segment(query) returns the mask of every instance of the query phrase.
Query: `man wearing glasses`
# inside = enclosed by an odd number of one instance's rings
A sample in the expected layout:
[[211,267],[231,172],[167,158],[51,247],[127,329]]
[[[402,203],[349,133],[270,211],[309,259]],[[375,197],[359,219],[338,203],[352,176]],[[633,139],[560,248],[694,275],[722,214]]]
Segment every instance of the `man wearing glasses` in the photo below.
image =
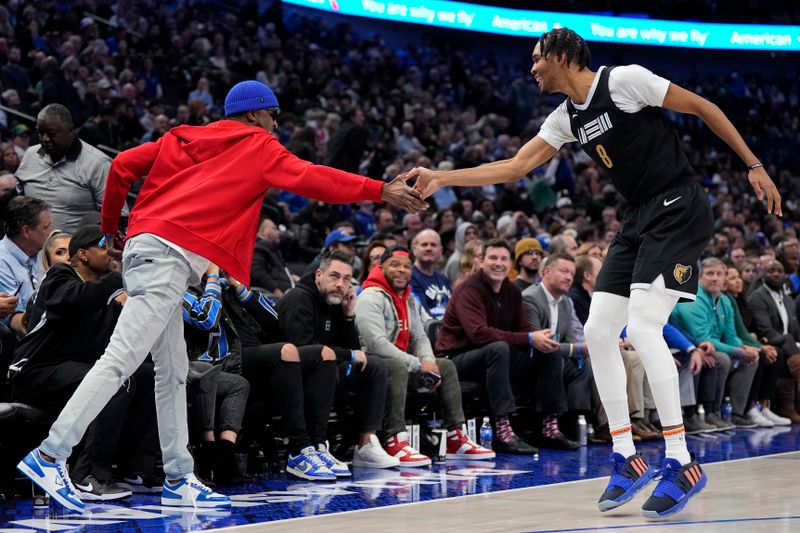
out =
[[257,81],[244,81],[232,87],[225,100],[226,119],[204,126],[178,126],[153,143],[147,143],[119,154],[110,168],[103,205],[101,228],[115,248],[122,249],[122,243],[113,239],[127,194],[134,183],[147,176],[129,220],[128,241],[122,256],[124,282],[129,296],[106,351],[85,378],[52,427],[47,439],[23,459],[17,467],[67,509],[81,513],[85,508],[66,473],[65,460],[104,405],[150,353],[156,366],[155,393],[165,476],[161,505],[192,507],[230,506],[230,498],[209,489],[193,475],[194,463],[188,449],[186,394],[185,390],[188,362],[183,334],[182,297],[188,286],[198,284],[210,261],[247,286],[263,197],[270,186],[329,202],[385,201],[409,211],[419,211],[428,205],[399,178],[384,183],[304,161],[289,153],[271,133],[276,128],[279,105],[272,89]]

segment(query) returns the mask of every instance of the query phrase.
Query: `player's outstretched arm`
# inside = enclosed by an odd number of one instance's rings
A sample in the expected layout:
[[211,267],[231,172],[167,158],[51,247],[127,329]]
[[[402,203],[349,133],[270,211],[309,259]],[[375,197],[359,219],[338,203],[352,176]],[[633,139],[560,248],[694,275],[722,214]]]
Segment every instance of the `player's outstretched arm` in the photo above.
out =
[[416,167],[409,172],[408,178],[418,178],[414,188],[422,193],[422,197],[426,198],[443,186],[480,186],[490,184],[503,183],[521,178],[535,168],[545,163],[557,153],[556,149],[537,135],[524,145],[513,158],[490,163],[476,167],[451,171],[435,171],[421,167]]
[[702,97],[673,83],[670,83],[662,105],[664,108],[697,116],[719,137],[728,144],[750,170],[748,172],[748,179],[760,202],[766,196],[768,213],[774,213],[782,217],[781,198],[779,192],[758,159],[749,148],[735,127],[717,105]]

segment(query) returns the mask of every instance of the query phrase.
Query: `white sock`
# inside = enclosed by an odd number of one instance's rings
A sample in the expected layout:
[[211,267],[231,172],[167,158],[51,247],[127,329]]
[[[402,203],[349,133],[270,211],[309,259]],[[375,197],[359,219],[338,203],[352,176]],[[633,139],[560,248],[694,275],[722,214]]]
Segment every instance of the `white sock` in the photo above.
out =
[[664,427],[681,426],[676,430],[664,432],[667,448],[665,456],[679,460],[683,465],[691,461],[686,445],[681,411],[678,373],[671,353],[663,337],[663,327],[679,297],[666,294],[663,276],[659,276],[648,289],[633,289],[629,306],[628,337],[641,357],[660,419]]
[[595,292],[592,298],[589,316],[584,328],[592,363],[592,369],[599,394],[606,412],[613,441],[614,452],[622,454],[626,458],[636,453],[632,438],[626,388],[627,377],[625,368],[619,348],[619,336],[627,321],[628,307],[629,302],[628,298],[609,293]]
[[623,427],[616,428],[611,426],[609,426],[612,439],[613,452],[621,454],[623,457],[627,458],[635,454],[636,451],[632,437],[631,426],[630,421]]
[[682,424],[679,428],[663,431],[666,445],[666,457],[678,460],[683,466],[691,462],[691,457],[687,449],[685,438],[685,431]]

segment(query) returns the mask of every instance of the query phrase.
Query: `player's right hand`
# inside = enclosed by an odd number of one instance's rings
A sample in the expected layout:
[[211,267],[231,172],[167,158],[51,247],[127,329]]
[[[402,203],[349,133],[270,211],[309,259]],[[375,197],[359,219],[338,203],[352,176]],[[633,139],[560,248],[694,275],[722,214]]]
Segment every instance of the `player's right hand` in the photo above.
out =
[[424,167],[416,167],[408,173],[408,178],[416,178],[416,182],[414,186],[414,190],[418,191],[423,199],[429,197],[441,187],[440,183],[434,176],[434,171]]

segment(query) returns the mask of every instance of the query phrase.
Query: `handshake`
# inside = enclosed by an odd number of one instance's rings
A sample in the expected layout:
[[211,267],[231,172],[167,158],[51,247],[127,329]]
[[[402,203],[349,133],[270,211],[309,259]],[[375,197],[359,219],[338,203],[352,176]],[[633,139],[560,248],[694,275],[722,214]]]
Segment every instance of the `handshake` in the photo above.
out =
[[[410,171],[400,174],[390,182],[383,185],[381,196],[381,200],[394,206],[414,213],[429,209],[429,204],[424,200],[440,187],[432,170],[421,167],[416,167]],[[416,179],[413,187],[409,187],[407,182],[412,179]]]

